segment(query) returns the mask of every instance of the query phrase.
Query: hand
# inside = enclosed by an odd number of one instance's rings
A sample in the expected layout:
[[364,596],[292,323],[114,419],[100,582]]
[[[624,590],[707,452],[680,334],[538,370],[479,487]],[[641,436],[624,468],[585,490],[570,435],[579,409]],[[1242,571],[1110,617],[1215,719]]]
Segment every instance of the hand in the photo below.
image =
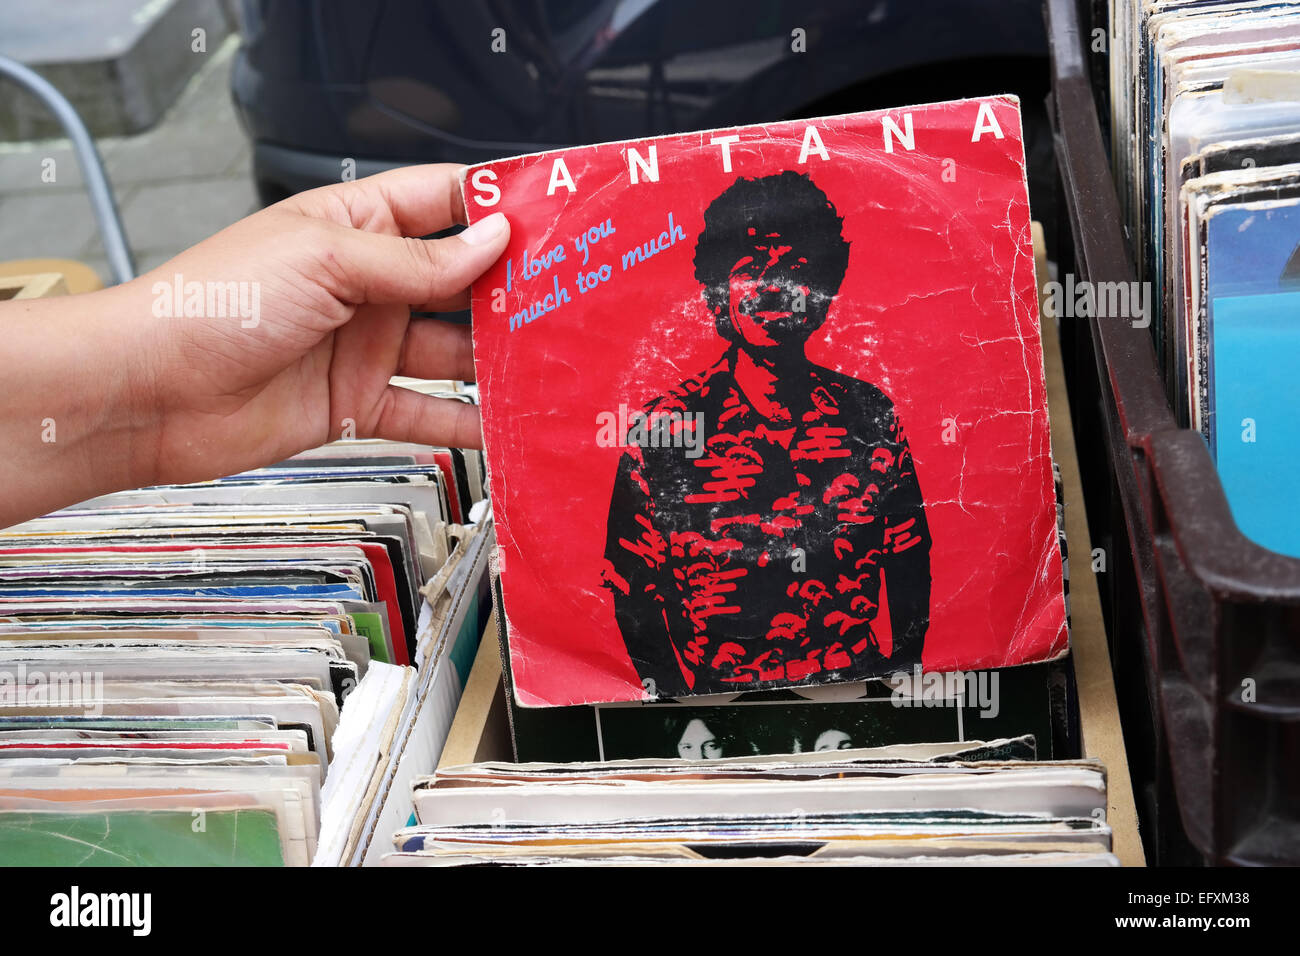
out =
[[[249,216],[130,283],[80,297],[31,301],[0,309],[0,329],[15,333],[9,348],[31,353],[35,336],[41,359],[18,380],[26,417],[17,433],[26,447],[40,436],[35,421],[58,421],[59,439],[25,463],[21,455],[8,461],[10,502],[0,508],[0,521],[19,519],[121,487],[201,480],[265,465],[339,437],[347,426],[354,436],[480,448],[478,409],[387,385],[392,375],[473,380],[470,328],[432,319],[411,319],[411,311],[450,311],[468,306],[468,286],[499,257],[509,238],[508,222],[496,214],[457,236],[436,240],[413,239],[465,221],[455,165],[411,167],[304,193]],[[198,282],[225,294],[228,314],[186,315],[186,301],[173,301],[178,276],[187,300]],[[11,432],[12,406],[0,426]],[[197,311],[212,312],[206,295]]]
[[259,286],[257,317],[158,318],[151,373],[141,383],[156,416],[153,474],[157,481],[191,481],[266,464],[337,438],[349,424],[356,435],[460,447],[482,447],[476,407],[388,386],[393,375],[474,380],[470,328],[432,319],[411,319],[411,310],[435,312],[467,308],[469,284],[499,257],[510,235],[505,218],[499,215],[456,237],[429,241],[416,238],[466,220],[454,165],[408,168],[303,193],[246,218],[138,280],[153,299],[180,274],[184,281],[251,282]]

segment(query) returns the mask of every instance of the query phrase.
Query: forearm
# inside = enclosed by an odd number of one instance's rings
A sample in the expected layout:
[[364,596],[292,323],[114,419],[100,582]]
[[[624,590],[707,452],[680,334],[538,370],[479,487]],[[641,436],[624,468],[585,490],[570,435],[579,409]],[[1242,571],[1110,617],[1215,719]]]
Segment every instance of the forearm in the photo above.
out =
[[141,324],[132,313],[137,297],[120,287],[90,294],[0,303],[0,366],[5,370],[4,411],[0,418],[0,528],[101,494],[150,482],[146,423],[151,419],[141,377],[148,360],[141,353]]

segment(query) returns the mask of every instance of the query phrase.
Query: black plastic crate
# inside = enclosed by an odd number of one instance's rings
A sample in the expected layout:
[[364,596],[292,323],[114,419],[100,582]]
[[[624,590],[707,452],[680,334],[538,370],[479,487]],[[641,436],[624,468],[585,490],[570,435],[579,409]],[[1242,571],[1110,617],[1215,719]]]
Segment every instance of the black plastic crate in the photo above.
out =
[[[1266,550],[1244,537],[1234,522],[1214,464],[1200,434],[1178,426],[1159,376],[1151,334],[1121,318],[1061,319],[1061,334],[1093,541],[1106,549],[1106,573],[1100,576],[1120,704],[1148,859],[1159,864],[1198,862],[1251,865],[1300,863],[1300,561]],[[1059,237],[1060,269],[1092,283],[1135,281],[1135,261],[1125,235],[1097,106],[1107,84],[1092,49],[1099,4],[1072,0],[1046,0],[1053,91],[1048,100],[1069,232]]]

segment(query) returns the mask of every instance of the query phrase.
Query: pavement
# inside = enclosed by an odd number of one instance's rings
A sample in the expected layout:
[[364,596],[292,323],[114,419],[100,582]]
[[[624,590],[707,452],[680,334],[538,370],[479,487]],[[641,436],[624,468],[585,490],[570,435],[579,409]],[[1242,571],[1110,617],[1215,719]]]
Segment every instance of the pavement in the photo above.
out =
[[[142,134],[98,139],[98,145],[136,261],[137,273],[143,273],[258,208],[251,172],[251,148],[237,121],[231,100],[229,76],[238,37],[233,35],[205,55],[207,59],[157,124]],[[83,187],[80,166],[66,139],[0,143],[0,261],[41,257],[68,258],[88,263],[107,284],[111,277],[91,206]]]

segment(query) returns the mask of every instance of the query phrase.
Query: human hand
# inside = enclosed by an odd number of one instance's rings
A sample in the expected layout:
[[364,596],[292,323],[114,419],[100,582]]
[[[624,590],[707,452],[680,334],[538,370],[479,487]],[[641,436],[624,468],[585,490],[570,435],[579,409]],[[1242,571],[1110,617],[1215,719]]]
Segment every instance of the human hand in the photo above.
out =
[[[509,225],[498,213],[454,237],[428,241],[419,238],[465,220],[454,164],[411,167],[310,191],[253,214],[129,283],[85,295],[0,303],[0,360],[7,371],[7,392],[0,421],[0,488],[0,527],[117,489],[207,479],[272,463],[342,436],[377,437],[447,446],[480,447],[481,437],[477,408],[388,386],[391,375],[472,380],[472,348],[469,327],[410,315],[466,308],[469,285],[499,257],[508,241]],[[204,294],[187,310],[187,287],[220,291],[227,301],[225,310],[214,309]]]
[[[240,221],[131,283],[134,297],[148,295],[152,313],[173,299],[177,274],[183,283],[238,283],[244,309],[239,315],[149,316],[136,388],[151,426],[136,443],[150,483],[194,481],[265,465],[340,437],[341,433],[458,447],[481,447],[477,407],[388,385],[391,376],[473,380],[472,347],[469,327],[411,315],[411,310],[435,312],[467,308],[469,284],[499,257],[510,235],[504,216],[492,216],[457,236],[436,240],[414,239],[466,220],[454,164],[407,168],[299,194]],[[174,314],[185,304],[172,301]]]

